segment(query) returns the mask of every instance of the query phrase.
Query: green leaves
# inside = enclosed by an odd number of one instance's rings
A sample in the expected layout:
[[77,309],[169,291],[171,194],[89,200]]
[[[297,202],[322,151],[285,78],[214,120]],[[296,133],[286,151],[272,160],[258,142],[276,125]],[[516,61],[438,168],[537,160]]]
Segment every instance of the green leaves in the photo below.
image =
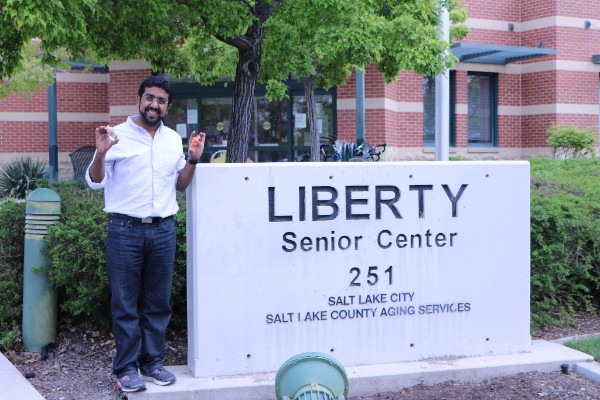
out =
[[580,158],[567,160],[537,159],[530,160],[532,180],[531,187],[531,272],[532,320],[535,326],[553,322],[559,315],[567,315],[582,309],[592,310],[600,297],[600,160]]
[[3,166],[0,170],[0,196],[21,199],[25,198],[27,194],[38,187],[38,182],[47,178],[46,167],[46,162],[39,160],[34,160],[29,156],[19,158]]
[[553,149],[554,156],[557,158],[575,158],[585,156],[594,155],[595,151],[593,145],[596,139],[596,134],[592,128],[588,129],[580,129],[574,126],[560,126],[553,123],[548,130],[548,143]]

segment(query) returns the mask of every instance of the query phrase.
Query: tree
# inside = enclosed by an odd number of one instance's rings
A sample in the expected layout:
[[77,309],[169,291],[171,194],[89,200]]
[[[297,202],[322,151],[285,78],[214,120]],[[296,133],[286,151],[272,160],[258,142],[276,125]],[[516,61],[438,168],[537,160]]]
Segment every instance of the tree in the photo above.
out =
[[[274,37],[269,41],[268,60],[277,64],[269,74],[279,80],[293,72],[305,80],[309,97],[315,85],[326,88],[344,81],[354,67],[374,62],[387,79],[395,78],[401,69],[436,72],[448,64],[447,45],[435,37],[438,22],[436,0],[312,0],[196,0],[51,0],[5,0],[0,9],[0,77],[5,78],[23,68],[23,45],[35,37],[41,40],[42,62],[51,65],[58,63],[57,50],[64,47],[73,57],[91,58],[96,61],[143,59],[149,62],[154,70],[181,76],[192,76],[201,84],[208,84],[227,76],[234,77],[231,135],[228,141],[227,162],[242,162],[246,160],[255,86],[262,69],[263,38]],[[316,132],[314,101],[310,124]],[[280,18],[265,32],[267,21]]]
[[60,66],[66,54],[62,47],[68,47],[72,54],[83,52],[87,44],[86,27],[86,17],[94,12],[98,5],[96,0],[4,0],[0,5],[0,79],[2,83],[0,90],[0,98],[12,92],[21,92],[25,93],[47,88],[54,80],[54,72],[47,66]]
[[284,93],[283,87],[290,73],[304,81],[305,97],[308,107],[308,123],[311,134],[311,161],[318,161],[320,156],[320,144],[314,94],[315,86],[327,88],[343,82],[350,74],[355,66],[367,64],[378,56],[381,40],[378,36],[377,23],[374,19],[368,2],[363,0],[298,0],[282,4],[277,15],[266,22],[265,56],[262,80],[268,82],[268,94],[270,99],[281,98]]
[[[26,99],[30,93],[46,90],[55,80],[54,68],[47,65],[42,61],[42,54],[40,51],[40,44],[38,40],[33,40],[21,47],[21,65],[17,72],[13,72],[13,74],[4,78],[0,87],[0,98],[5,97],[12,93],[21,93]],[[63,55],[58,57],[61,59],[66,59],[66,53],[63,52]],[[58,65],[63,68],[67,67]]]
[[148,61],[155,70],[181,76],[193,75],[200,83],[209,84],[227,75],[235,78],[231,136],[228,142],[227,162],[242,162],[246,160],[255,86],[260,72],[264,22],[271,16],[282,0],[174,0],[158,2],[153,0],[21,0],[6,0],[0,11],[0,21],[4,24],[0,30],[0,77],[5,79],[23,68],[22,45],[33,38],[41,39],[44,64],[54,65],[57,61],[53,52],[64,46],[73,56],[84,56],[106,61],[113,59],[128,60],[138,58]]
[[[424,74],[437,74],[448,69],[454,60],[449,51],[449,45],[439,38],[440,21],[437,0],[419,1],[402,0],[388,1],[348,0],[298,0],[283,4],[277,15],[265,24],[267,32],[265,43],[264,79],[269,81],[269,97],[280,98],[284,93],[280,87],[291,71],[304,81],[306,99],[308,107],[308,118],[312,141],[311,161],[320,161],[319,136],[314,96],[315,87],[327,88],[344,83],[354,70],[374,62],[388,83],[396,79],[401,70],[410,70]],[[456,6],[455,1],[446,1],[441,5],[452,8]]]
[[151,63],[154,69],[180,76],[192,75],[201,83],[211,83],[225,76],[234,76],[231,133],[228,141],[227,162],[246,162],[255,87],[261,68],[263,25],[275,11],[282,0],[205,0],[197,1],[175,0],[158,2],[153,0],[120,0],[114,2],[109,12],[110,23],[122,28],[116,34],[107,28],[104,21],[95,24],[93,37],[98,40],[108,37],[113,40],[100,40],[95,43],[99,55],[107,58],[114,57],[121,59],[142,58]]

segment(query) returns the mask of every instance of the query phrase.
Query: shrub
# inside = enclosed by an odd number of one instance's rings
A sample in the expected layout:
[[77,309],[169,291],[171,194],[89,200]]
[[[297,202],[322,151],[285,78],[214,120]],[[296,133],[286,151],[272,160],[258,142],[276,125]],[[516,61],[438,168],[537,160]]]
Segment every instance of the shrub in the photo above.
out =
[[103,191],[94,191],[72,182],[55,184],[51,188],[57,192],[61,200],[61,220],[49,228],[47,239],[51,265],[49,272],[51,282],[58,289],[61,318],[69,323],[85,319],[105,325],[109,320],[109,298],[108,284],[104,267],[104,246],[106,235],[107,218],[103,210]]
[[531,187],[531,258],[532,320],[534,328],[545,324],[557,322],[557,317],[563,315],[570,316],[575,311],[595,309],[600,298],[600,161],[596,159],[581,159],[561,160],[537,159],[531,161],[532,182]]
[[0,196],[4,196],[22,199],[26,197],[27,193],[37,188],[39,181],[47,178],[46,166],[45,162],[38,160],[34,161],[28,156],[22,157],[3,166],[0,172]]
[[590,129],[582,129],[572,126],[560,126],[553,123],[548,130],[548,143],[553,149],[553,157],[562,159],[582,157],[588,155],[594,155],[594,149],[593,145],[596,138],[594,132]]
[[[52,262],[50,273],[51,282],[59,289],[59,302],[62,313],[61,318],[70,323],[78,322],[84,320],[107,326],[110,320],[110,295],[105,266],[104,246],[106,238],[108,217],[104,211],[103,191],[81,186],[74,182],[54,184],[52,188],[58,193],[61,199],[62,217],[60,221],[49,229],[48,237],[49,251]],[[180,194],[177,199],[181,209],[175,218],[177,225],[177,249],[173,280],[172,302],[174,313],[171,327],[175,329],[185,327],[187,317],[186,302],[186,258],[185,229],[186,225],[185,206],[185,194]]]
[[20,335],[19,327],[22,322],[22,293],[23,279],[24,247],[25,203],[8,200],[0,205],[0,246],[0,349],[13,348]]

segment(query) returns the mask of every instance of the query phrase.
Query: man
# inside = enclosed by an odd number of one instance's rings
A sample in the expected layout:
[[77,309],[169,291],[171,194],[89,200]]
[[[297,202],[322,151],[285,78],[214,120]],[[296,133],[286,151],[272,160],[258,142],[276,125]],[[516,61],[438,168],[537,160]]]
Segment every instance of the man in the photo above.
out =
[[[117,387],[126,393],[146,390],[145,384],[138,374],[138,369],[144,379],[159,385],[168,385],[175,382],[175,376],[164,368],[165,332],[172,313],[170,301],[176,242],[175,222],[173,216],[178,210],[176,191],[185,191],[192,179],[198,162],[204,150],[205,133],[193,134],[186,162],[179,134],[164,125],[163,121],[172,102],[173,93],[168,81],[158,76],[151,76],[141,83],[138,93],[139,115],[130,117],[117,127],[102,126],[95,129],[96,153],[86,175],[89,186],[94,189],[105,188],[105,211],[110,215],[106,245],[106,267],[110,285],[112,322],[117,352],[113,364],[113,372],[117,378]],[[138,317],[138,297],[140,297],[140,308]]]

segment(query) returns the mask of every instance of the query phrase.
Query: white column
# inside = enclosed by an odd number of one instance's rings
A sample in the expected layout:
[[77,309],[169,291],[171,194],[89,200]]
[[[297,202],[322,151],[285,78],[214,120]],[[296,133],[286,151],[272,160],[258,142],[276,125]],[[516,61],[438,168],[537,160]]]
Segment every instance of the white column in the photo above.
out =
[[[435,124],[435,161],[447,161],[449,157],[450,118],[449,114],[450,110],[450,87],[449,70],[436,76],[435,83],[435,94],[436,98],[435,107],[435,113],[436,117]],[[441,28],[440,37],[447,42],[449,42],[449,32],[450,28],[449,13],[446,8],[440,7]]]

